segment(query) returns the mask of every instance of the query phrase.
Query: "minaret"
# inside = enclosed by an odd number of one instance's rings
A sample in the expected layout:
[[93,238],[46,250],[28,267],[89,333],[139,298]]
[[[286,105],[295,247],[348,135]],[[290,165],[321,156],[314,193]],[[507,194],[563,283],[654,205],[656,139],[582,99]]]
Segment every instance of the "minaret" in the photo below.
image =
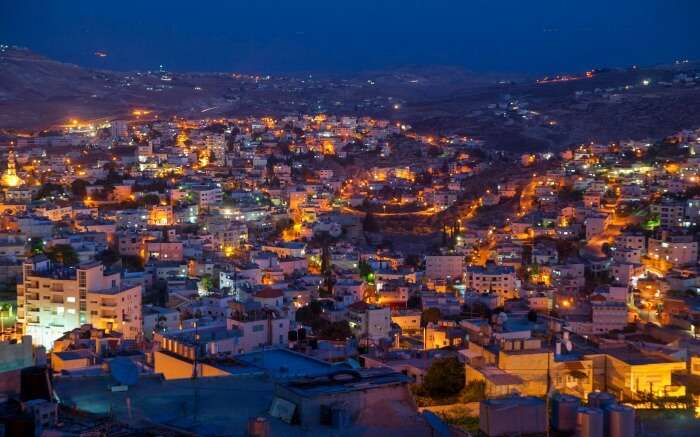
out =
[[16,159],[15,154],[13,149],[10,149],[8,155],[8,159],[7,174],[10,175],[16,176]]
[[16,169],[16,159],[15,154],[13,149],[10,149],[8,153],[8,162],[6,170],[2,177],[2,184],[7,187],[15,187],[20,185],[24,182],[17,176]]

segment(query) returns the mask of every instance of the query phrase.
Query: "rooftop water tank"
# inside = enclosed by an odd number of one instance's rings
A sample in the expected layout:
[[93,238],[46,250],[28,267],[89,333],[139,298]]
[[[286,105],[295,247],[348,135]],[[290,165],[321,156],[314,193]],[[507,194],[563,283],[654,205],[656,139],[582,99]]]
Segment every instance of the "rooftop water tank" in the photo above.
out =
[[591,392],[588,396],[588,406],[594,408],[603,408],[609,405],[617,404],[617,402],[614,396],[606,392]]
[[608,435],[611,437],[634,437],[635,433],[635,410],[629,406],[621,405],[612,405],[607,407],[608,421]]
[[598,408],[580,407],[577,411],[577,424],[576,435],[579,437],[603,437],[604,433],[603,418],[603,412]]
[[556,431],[563,432],[574,432],[576,429],[577,411],[580,404],[580,399],[574,396],[561,394],[553,398],[552,403],[552,426]]

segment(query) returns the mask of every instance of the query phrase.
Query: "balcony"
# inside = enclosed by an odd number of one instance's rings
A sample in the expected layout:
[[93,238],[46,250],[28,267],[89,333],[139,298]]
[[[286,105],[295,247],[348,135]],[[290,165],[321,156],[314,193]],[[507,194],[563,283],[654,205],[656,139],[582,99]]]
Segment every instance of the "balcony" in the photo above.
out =
[[108,311],[102,311],[98,314],[101,318],[110,319],[116,319],[117,316],[116,313]]

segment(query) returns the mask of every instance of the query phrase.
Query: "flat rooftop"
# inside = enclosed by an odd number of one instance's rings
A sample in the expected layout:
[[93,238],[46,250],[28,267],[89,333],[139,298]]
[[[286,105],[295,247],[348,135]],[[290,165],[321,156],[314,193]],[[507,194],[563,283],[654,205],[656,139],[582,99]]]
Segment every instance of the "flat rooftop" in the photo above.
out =
[[[115,419],[129,423],[136,427],[146,427],[150,422],[174,427],[202,435],[244,435],[247,422],[250,417],[265,416],[272,400],[273,383],[262,377],[225,377],[173,380],[167,381],[158,376],[141,377],[137,383],[124,392],[112,392],[109,387],[117,383],[109,376],[81,377],[57,378],[54,386],[61,403],[89,413],[104,415],[112,413]],[[271,419],[273,435],[303,435],[299,434],[287,434],[288,425]]]
[[241,335],[238,330],[228,330],[226,325],[218,324],[216,325],[206,326],[195,329],[193,328],[181,331],[172,331],[164,334],[163,337],[191,346],[195,346],[197,342],[195,337],[199,335],[199,343],[201,344],[212,341],[219,340],[223,340],[228,338],[237,337]]
[[[389,369],[383,368],[373,368],[349,371],[347,379],[345,373],[342,378],[306,378],[284,383],[283,386],[290,391],[300,396],[308,398],[357,391],[361,391],[384,386],[409,383],[413,380],[407,376]],[[357,378],[349,377],[351,373],[358,374]]]
[[302,375],[309,375],[313,376],[322,375],[326,375],[335,371],[338,367],[324,361],[286,349],[270,349],[266,350],[237,355],[236,360],[245,364],[264,370],[267,374],[276,379],[283,378],[298,377]]
[[629,364],[634,365],[661,364],[682,363],[682,361],[672,359],[659,354],[642,352],[630,346],[625,347],[615,348],[603,348],[601,351]]
[[[398,435],[412,437],[431,435],[431,429],[408,400],[380,403],[362,410],[360,416],[345,428],[339,429],[312,424],[304,428],[270,417],[268,411],[273,399],[275,384],[269,377],[260,375],[233,376],[172,380],[163,380],[159,375],[143,376],[126,391],[111,391],[110,387],[117,384],[109,375],[57,378],[54,387],[60,402],[65,406],[89,413],[105,416],[110,415],[115,419],[135,429],[152,429],[155,424],[189,432],[201,436],[245,436],[248,420],[257,417],[264,417],[269,421],[271,436],[375,436]],[[394,373],[399,376],[375,376],[352,385],[340,384],[333,391],[366,390],[361,384],[389,384],[409,377]],[[312,393],[317,390],[330,392],[321,388],[297,388],[303,392]]]

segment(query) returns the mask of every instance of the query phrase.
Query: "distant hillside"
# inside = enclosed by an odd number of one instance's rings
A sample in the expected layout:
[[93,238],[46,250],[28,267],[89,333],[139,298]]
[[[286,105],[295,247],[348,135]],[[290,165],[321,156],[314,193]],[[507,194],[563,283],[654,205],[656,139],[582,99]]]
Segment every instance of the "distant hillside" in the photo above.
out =
[[597,71],[590,78],[579,74],[578,79],[539,84],[532,78],[476,75],[457,67],[409,67],[387,71],[373,71],[346,77],[333,76],[275,77],[217,73],[125,72],[91,70],[49,59],[22,48],[8,48],[0,53],[0,129],[40,129],[74,118],[86,119],[127,116],[134,108],[148,108],[163,116],[177,115],[195,118],[223,116],[296,114],[322,111],[338,115],[377,116],[410,123],[420,131],[447,134],[457,133],[481,138],[494,147],[515,150],[556,148],[586,141],[609,141],[624,138],[657,138],[681,129],[700,126],[700,70],[695,63],[639,69]]

